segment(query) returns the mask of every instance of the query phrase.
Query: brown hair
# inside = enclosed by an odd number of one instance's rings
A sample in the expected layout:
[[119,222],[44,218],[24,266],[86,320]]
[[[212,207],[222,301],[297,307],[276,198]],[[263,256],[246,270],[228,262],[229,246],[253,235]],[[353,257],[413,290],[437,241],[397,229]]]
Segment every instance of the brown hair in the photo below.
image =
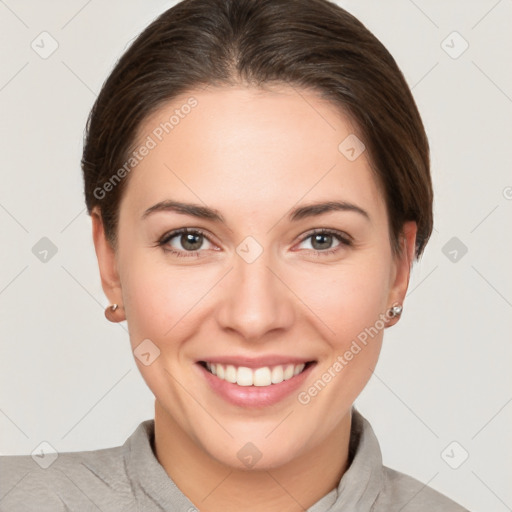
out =
[[[184,0],[162,14],[140,34],[120,59],[104,84],[88,118],[82,162],[86,202],[89,213],[99,205],[107,238],[115,248],[119,205],[128,176],[120,171],[136,141],[138,129],[143,121],[165,103],[177,96],[202,86],[244,84],[250,86],[278,83],[313,89],[339,107],[355,121],[370,157],[371,164],[385,197],[389,219],[391,240],[394,250],[400,250],[399,238],[404,222],[411,220],[417,222],[416,257],[420,256],[432,232],[432,192],[428,142],[422,122],[410,90],[394,59],[376,37],[359,21],[340,7],[326,0]],[[111,183],[117,170],[118,182]]]

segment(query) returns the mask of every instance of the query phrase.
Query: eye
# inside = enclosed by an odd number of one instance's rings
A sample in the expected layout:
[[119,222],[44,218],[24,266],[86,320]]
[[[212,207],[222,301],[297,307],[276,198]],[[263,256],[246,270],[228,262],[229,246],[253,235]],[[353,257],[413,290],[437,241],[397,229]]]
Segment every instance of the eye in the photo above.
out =
[[[179,257],[198,257],[203,250],[217,250],[215,245],[210,241],[208,237],[202,230],[195,228],[181,228],[167,233],[156,243],[166,251]],[[299,250],[301,245],[305,245],[302,249],[310,250],[319,255],[328,255],[336,252],[344,246],[352,246],[352,240],[350,236],[345,233],[336,230],[324,229],[317,229],[304,236],[299,244]]]
[[202,230],[186,228],[182,228],[170,232],[166,234],[159,240],[158,245],[162,246],[165,250],[178,256],[197,256],[200,250],[207,250],[215,247]]
[[348,246],[352,245],[351,237],[346,234],[335,230],[317,229],[305,236],[300,243],[299,246],[305,244],[303,248],[311,250],[319,254],[331,254],[338,251],[343,246]]

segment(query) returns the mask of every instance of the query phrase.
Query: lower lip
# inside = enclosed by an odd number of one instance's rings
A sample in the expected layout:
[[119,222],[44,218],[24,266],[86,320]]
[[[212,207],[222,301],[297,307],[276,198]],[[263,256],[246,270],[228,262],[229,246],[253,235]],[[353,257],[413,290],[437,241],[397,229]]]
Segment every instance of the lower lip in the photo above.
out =
[[289,379],[278,384],[272,384],[268,386],[241,386],[226,381],[217,377],[210,373],[202,364],[196,363],[212,390],[228,402],[234,405],[242,407],[263,407],[272,405],[277,403],[297,390],[303,383],[316,363],[311,364],[299,374]]

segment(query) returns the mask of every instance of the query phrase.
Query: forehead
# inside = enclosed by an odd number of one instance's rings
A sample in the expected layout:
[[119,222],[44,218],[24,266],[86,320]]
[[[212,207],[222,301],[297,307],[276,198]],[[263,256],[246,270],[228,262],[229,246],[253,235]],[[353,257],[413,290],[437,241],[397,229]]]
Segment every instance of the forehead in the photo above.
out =
[[357,136],[357,127],[341,110],[311,91],[283,86],[265,90],[245,87],[214,88],[192,91],[169,102],[148,118],[140,127],[135,148],[147,143],[151,148],[132,171],[124,198],[139,210],[168,197],[198,201],[223,209],[228,204],[242,212],[248,213],[271,207],[289,208],[302,199],[307,200],[347,198],[365,203],[367,208],[382,209],[383,202],[365,151],[355,160],[347,158],[343,142]]

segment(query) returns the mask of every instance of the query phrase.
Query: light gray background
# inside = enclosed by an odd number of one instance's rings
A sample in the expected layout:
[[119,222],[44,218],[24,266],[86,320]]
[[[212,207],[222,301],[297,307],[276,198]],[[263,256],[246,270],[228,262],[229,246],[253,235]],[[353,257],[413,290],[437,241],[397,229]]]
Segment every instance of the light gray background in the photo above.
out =
[[[501,512],[512,509],[512,428],[511,316],[512,278],[510,271],[512,190],[511,159],[512,67],[512,1],[346,0],[339,2],[379,37],[396,59],[413,90],[430,138],[435,193],[435,231],[422,260],[415,266],[402,320],[386,333],[382,356],[373,378],[356,403],[371,422],[380,440],[385,464],[422,480],[470,509]],[[168,1],[0,0],[0,135],[1,155],[0,216],[1,236],[0,295],[0,453],[29,454],[44,439],[60,451],[88,450],[121,445],[142,420],[153,417],[153,399],[133,360],[125,324],[108,324],[102,313],[107,303],[100,285],[91,236],[91,222],[84,209],[80,165],[82,137],[87,115],[104,80],[127,45],[152,19],[176,2]],[[46,30],[60,45],[48,59],[41,58],[30,46]],[[31,250],[43,236],[50,239],[59,251],[43,263]],[[470,47],[456,59],[465,42],[452,32],[457,31]],[[461,461],[466,450],[470,457],[457,469],[450,468]],[[453,236],[457,245],[444,247]],[[461,243],[468,248],[463,256]]]

